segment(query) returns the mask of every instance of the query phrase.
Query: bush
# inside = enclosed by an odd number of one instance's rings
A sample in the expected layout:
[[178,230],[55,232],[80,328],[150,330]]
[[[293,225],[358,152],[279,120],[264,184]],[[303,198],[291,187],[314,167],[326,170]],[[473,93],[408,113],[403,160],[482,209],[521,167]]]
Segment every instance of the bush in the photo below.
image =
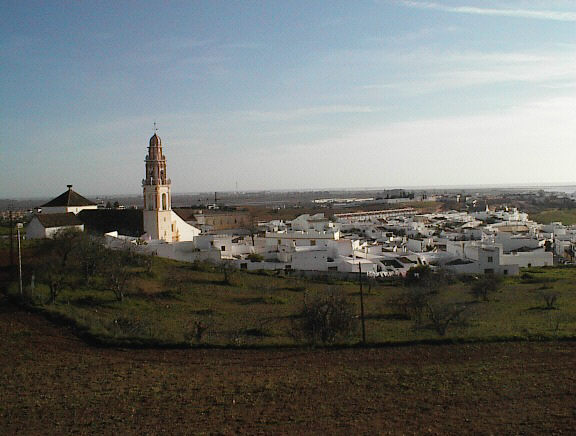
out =
[[499,276],[491,275],[484,275],[476,280],[471,287],[471,292],[478,300],[489,301],[489,294],[495,292],[500,288],[502,284],[502,280]]
[[250,253],[246,258],[252,262],[261,262],[265,259],[264,258],[262,255],[254,253]]
[[356,318],[354,312],[354,307],[340,292],[332,291],[326,295],[316,296],[308,300],[305,295],[304,303],[293,324],[293,336],[298,340],[303,340],[309,344],[313,345],[321,343],[324,344],[332,344],[339,340],[344,340],[349,338],[352,334],[356,325]]

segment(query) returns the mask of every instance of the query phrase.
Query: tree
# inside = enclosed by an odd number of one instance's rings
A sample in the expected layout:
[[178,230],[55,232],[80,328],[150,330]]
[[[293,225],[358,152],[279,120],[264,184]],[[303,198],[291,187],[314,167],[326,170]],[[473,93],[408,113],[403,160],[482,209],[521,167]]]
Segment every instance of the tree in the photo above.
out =
[[538,293],[539,297],[543,300],[545,307],[545,309],[549,310],[556,309],[556,304],[558,299],[558,295],[556,292],[548,290],[548,291],[544,290]]
[[348,339],[352,334],[356,325],[356,317],[354,313],[354,306],[339,291],[333,290],[327,294],[315,296],[309,300],[305,296],[302,308],[298,312],[293,325],[293,335],[298,339],[302,338],[309,344],[314,345],[319,343],[326,344],[332,344],[339,339]]
[[69,256],[76,247],[78,243],[78,241],[82,234],[79,230],[73,229],[65,229],[57,232],[52,239],[45,240],[43,249],[56,258],[55,261],[59,263],[61,267],[65,267],[69,258]]
[[234,274],[237,270],[233,262],[229,260],[222,260],[216,264],[216,270],[223,274],[223,283],[228,285],[232,285],[231,279]]
[[39,281],[43,282],[48,285],[49,291],[49,304],[55,304],[58,296],[64,287],[65,283],[67,269],[60,264],[60,259],[54,256],[54,257],[45,258],[42,264],[38,265],[37,270]]
[[431,324],[431,328],[435,330],[440,336],[444,336],[448,328],[455,325],[461,325],[465,323],[463,315],[467,308],[466,305],[454,303],[455,304],[427,304],[426,309],[427,307],[428,318]]
[[85,283],[87,285],[89,284],[90,280],[101,266],[103,260],[106,256],[106,250],[101,241],[87,234],[83,233],[78,239],[77,244],[77,255],[80,262]]
[[130,274],[126,265],[116,264],[110,268],[108,272],[108,285],[109,289],[113,292],[117,300],[121,302],[124,300],[127,287],[128,281]]
[[105,259],[106,267],[106,274],[107,278],[106,283],[106,287],[114,293],[117,301],[123,301],[129,284],[129,280],[131,276],[130,267],[130,255],[123,252],[114,252],[110,251]]
[[426,281],[426,282],[431,281],[432,271],[428,265],[418,265],[410,268],[407,272],[405,277],[405,281],[407,285],[419,285]]
[[254,253],[251,253],[247,256],[247,260],[249,260],[252,262],[261,262],[265,259],[264,258],[261,254]]
[[416,330],[420,329],[423,323],[425,313],[434,292],[427,287],[414,286],[406,288],[402,294],[398,297],[389,301],[389,304],[402,315],[406,318],[413,321],[413,329]]
[[472,294],[478,299],[482,299],[484,301],[489,301],[489,294],[497,291],[502,285],[502,281],[500,277],[495,275],[490,274],[486,274],[476,279],[476,281],[472,283],[471,290]]

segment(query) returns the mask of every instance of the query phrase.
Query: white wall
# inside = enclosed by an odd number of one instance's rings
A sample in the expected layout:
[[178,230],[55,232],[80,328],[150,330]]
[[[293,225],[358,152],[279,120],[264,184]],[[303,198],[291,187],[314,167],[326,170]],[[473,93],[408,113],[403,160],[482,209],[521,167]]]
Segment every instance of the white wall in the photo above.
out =
[[171,211],[171,220],[175,228],[175,232],[178,236],[178,241],[181,242],[191,241],[201,233],[200,229],[197,228],[189,224],[179,217],[175,212]]
[[84,224],[72,226],[57,227],[45,228],[39,221],[35,216],[26,228],[26,239],[36,239],[53,238],[55,234],[59,231],[63,230],[74,229],[78,231],[84,231]]

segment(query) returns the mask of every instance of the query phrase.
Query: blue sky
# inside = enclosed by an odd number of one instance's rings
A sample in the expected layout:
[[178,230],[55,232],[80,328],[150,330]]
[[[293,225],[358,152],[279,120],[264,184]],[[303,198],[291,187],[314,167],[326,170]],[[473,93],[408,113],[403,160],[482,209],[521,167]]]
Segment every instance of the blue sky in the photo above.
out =
[[540,183],[576,183],[576,1],[473,0],[401,1],[133,1],[97,2],[4,0],[0,19],[1,115],[3,130],[0,140],[0,197],[56,196],[70,183],[85,195],[139,193],[147,144],[157,120],[174,192],[222,191],[239,190]]

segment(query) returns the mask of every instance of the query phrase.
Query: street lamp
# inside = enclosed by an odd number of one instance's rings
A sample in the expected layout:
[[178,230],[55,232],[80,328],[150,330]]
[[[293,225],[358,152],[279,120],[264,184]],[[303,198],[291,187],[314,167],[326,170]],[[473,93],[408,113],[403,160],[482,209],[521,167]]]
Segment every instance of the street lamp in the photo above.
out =
[[19,274],[19,289],[21,297],[23,295],[22,274],[22,267],[21,250],[20,229],[24,228],[22,223],[17,223],[17,227],[18,247],[18,252]]

